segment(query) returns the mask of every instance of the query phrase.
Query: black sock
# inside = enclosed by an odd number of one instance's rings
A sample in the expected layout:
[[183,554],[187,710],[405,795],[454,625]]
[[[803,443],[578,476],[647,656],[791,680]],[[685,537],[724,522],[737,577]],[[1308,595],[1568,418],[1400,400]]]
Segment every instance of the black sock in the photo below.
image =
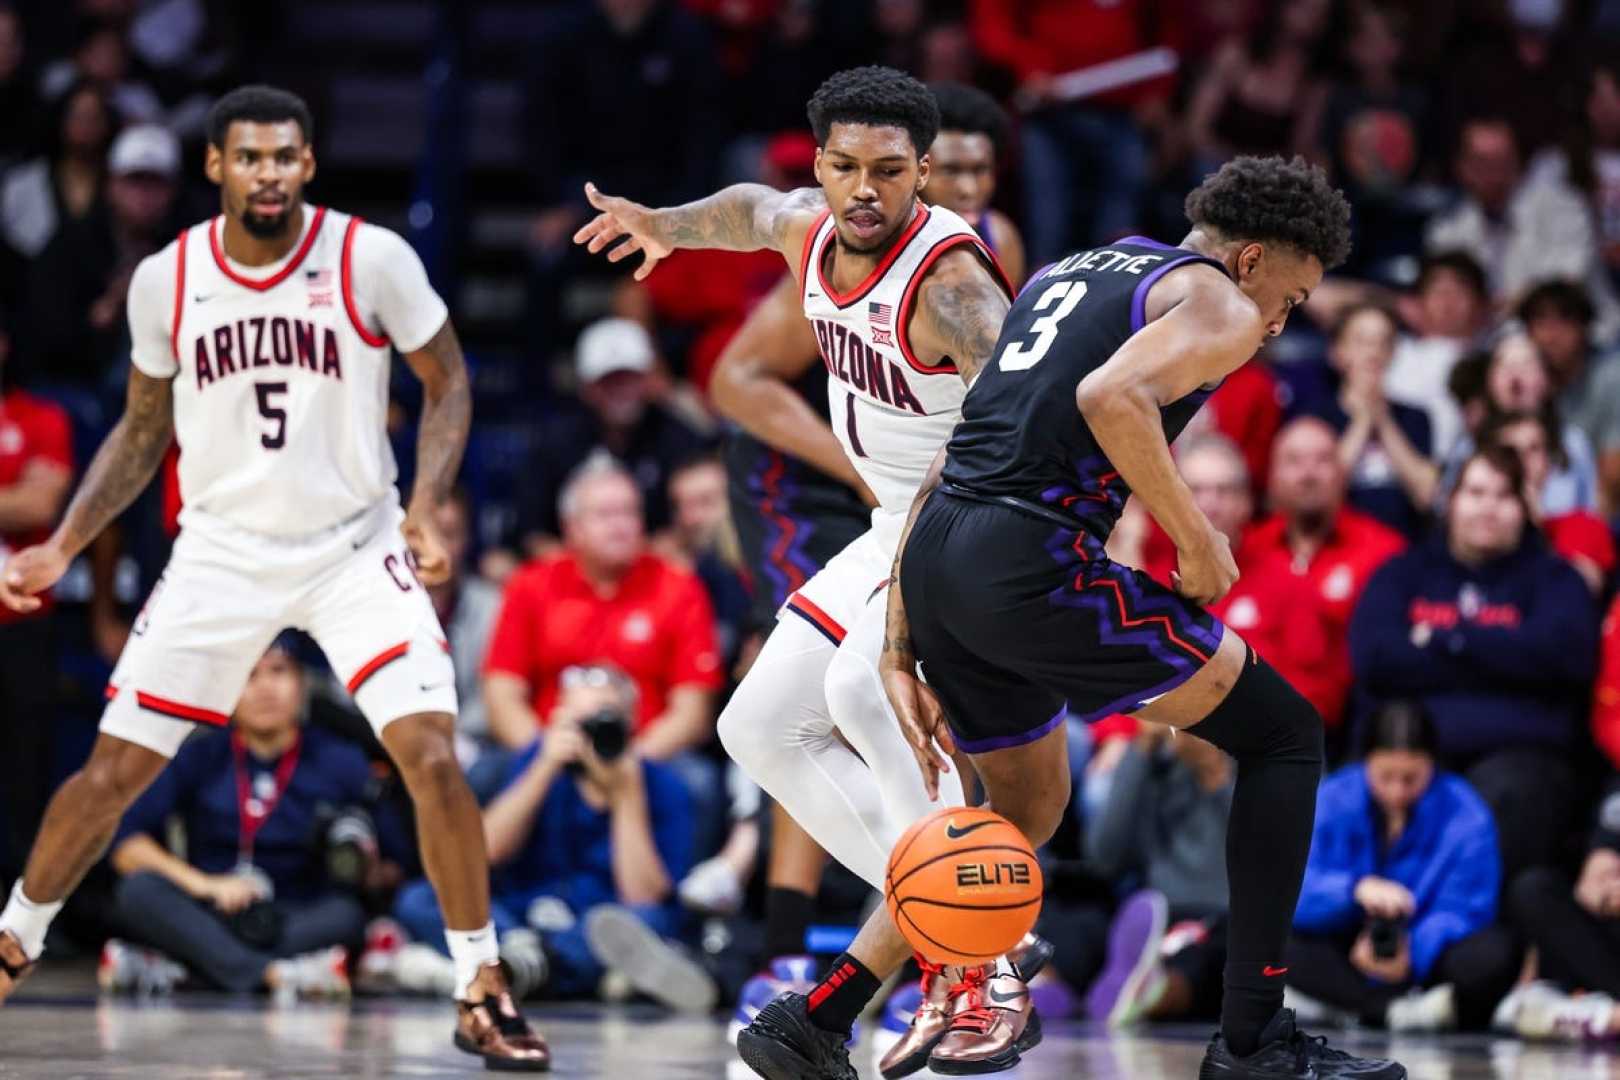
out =
[[1231,910],[1221,1029],[1232,1052],[1245,1057],[1258,1049],[1261,1033],[1282,1006],[1286,966],[1283,958],[1309,851],[1322,758],[1322,727],[1316,712],[1267,662],[1250,660],[1224,701],[1190,731],[1232,754],[1239,764],[1228,828],[1227,859]]
[[765,946],[767,962],[777,957],[807,954],[806,936],[814,914],[816,898],[796,889],[772,886],[768,889],[765,900]]
[[881,980],[859,961],[846,952],[834,961],[822,981],[813,989],[808,998],[808,1015],[813,1024],[824,1030],[847,1036],[852,1032],[854,1021],[881,987]]

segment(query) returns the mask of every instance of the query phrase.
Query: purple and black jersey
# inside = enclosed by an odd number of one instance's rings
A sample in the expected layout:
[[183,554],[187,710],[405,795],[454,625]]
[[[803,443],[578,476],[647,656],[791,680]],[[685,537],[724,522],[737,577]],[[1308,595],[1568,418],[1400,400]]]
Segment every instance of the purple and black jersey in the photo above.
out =
[[[1136,236],[1111,244],[1074,254],[1039,271],[1023,289],[1006,317],[993,359],[980,374],[964,401],[962,419],[952,436],[943,476],[947,484],[980,495],[1034,503],[1070,518],[1099,542],[1107,539],[1130,492],[1097,443],[1076,406],[1075,391],[1082,378],[1106,362],[1144,324],[1147,291],[1170,270],[1195,262],[1221,266],[1206,256]],[[1160,409],[1166,438],[1173,441],[1213,390],[1204,388]]]

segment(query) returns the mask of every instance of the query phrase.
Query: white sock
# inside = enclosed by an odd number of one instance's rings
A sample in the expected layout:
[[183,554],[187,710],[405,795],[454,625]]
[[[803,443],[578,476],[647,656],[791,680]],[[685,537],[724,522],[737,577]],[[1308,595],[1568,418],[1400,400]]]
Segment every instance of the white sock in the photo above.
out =
[[446,929],[445,934],[449,951],[455,967],[456,995],[457,999],[465,999],[483,966],[498,961],[498,943],[492,922],[475,931],[459,931]]
[[52,921],[63,905],[63,901],[48,903],[38,903],[30,900],[23,894],[23,884],[20,878],[14,886],[4,911],[0,913],[0,931],[9,930],[16,935],[30,960],[37,960],[43,951],[46,935]]

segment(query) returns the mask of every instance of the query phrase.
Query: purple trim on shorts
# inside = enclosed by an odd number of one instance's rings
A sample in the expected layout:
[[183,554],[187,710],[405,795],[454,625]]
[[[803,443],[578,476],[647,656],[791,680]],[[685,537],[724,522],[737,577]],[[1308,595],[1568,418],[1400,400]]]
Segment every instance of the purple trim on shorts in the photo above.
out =
[[1135,691],[1093,711],[1076,718],[1085,723],[1092,723],[1115,714],[1129,714],[1143,707],[1147,700],[1172,691],[1192,677],[1201,667],[1179,672],[1175,675],[1156,686],[1142,691]]
[[1156,281],[1172,270],[1189,262],[1201,262],[1218,265],[1203,255],[1189,254],[1182,257],[1169,260],[1149,273],[1138,285],[1133,292],[1131,304],[1131,333],[1139,332],[1145,325],[1145,305],[1148,291]]
[[1048,721],[1029,731],[1007,735],[995,736],[979,740],[965,740],[953,732],[957,746],[963,751],[974,754],[1026,745],[1045,736],[1065,720],[1068,712],[1066,704]]
[[790,510],[800,490],[792,477],[791,466],[786,461],[775,493],[772,512],[766,513],[762,505],[773,496],[765,491],[765,478],[779,452],[767,449],[759,458],[751,476],[750,490],[754,495],[764,533],[759,567],[770,582],[774,608],[783,605],[796,588],[772,554],[783,533],[778,520],[790,521],[794,528],[793,541],[784,553],[784,561],[800,572],[806,582],[819,571],[820,567],[803,549],[817,528],[814,522]]

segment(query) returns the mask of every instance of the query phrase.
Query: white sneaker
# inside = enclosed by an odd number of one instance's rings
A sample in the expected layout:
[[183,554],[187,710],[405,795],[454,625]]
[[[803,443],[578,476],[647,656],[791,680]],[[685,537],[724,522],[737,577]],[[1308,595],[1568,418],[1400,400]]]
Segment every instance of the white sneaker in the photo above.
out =
[[1493,1032],[1505,1036],[1516,1036],[1518,1019],[1526,1002],[1539,995],[1560,992],[1554,984],[1539,980],[1515,985],[1494,1010],[1490,1026]]
[[685,906],[700,913],[726,915],[735,914],[741,907],[743,900],[742,886],[730,864],[717,855],[698,864],[678,885],[678,896]]
[[1357,1026],[1357,1017],[1350,1012],[1320,1001],[1305,994],[1292,987],[1284,987],[1284,1007],[1295,1012],[1296,1023],[1300,1026],[1348,1028]]
[[592,952],[610,973],[622,974],[636,990],[677,1011],[699,1013],[711,1012],[718,1002],[718,989],[713,978],[695,960],[655,931],[631,911],[617,904],[602,904],[590,910],[585,917],[585,933]]
[[400,989],[410,992],[447,998],[453,998],[459,989],[452,960],[431,947],[420,943],[409,943],[400,949],[393,966],[394,981]]
[[1415,990],[1390,1003],[1386,1011],[1386,1026],[1390,1032],[1432,1033],[1455,1030],[1457,1023],[1455,989],[1452,984],[1444,984],[1427,990]]
[[516,1000],[522,1000],[540,989],[545,983],[549,974],[549,965],[544,951],[540,934],[529,928],[520,928],[506,931],[499,939],[499,957],[507,971],[513,996]]
[[1541,992],[1529,995],[1520,1007],[1516,1022],[1516,1032],[1522,1039],[1575,1042],[1613,1039],[1620,1031],[1620,1008],[1612,997],[1600,993],[1572,995],[1547,987]]
[[347,971],[347,950],[341,946],[333,946],[325,949],[273,962],[275,994],[276,999],[283,1002],[294,998],[306,1000],[346,1000],[352,993]]
[[118,939],[109,939],[104,945],[97,967],[97,983],[107,993],[133,993],[143,996],[171,994],[177,985],[188,978],[188,972],[183,966],[153,949],[134,945]]

